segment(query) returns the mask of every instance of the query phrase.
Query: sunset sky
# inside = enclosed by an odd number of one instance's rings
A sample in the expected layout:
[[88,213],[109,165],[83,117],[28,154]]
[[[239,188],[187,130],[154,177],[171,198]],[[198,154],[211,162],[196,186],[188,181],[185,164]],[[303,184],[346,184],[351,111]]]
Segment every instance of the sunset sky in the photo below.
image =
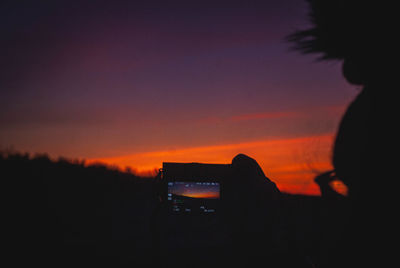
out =
[[140,173],[162,167],[162,162],[185,162],[230,163],[235,154],[244,153],[256,159],[268,177],[275,182],[281,190],[296,193],[318,194],[318,189],[312,180],[316,173],[330,169],[330,154],[337,125],[347,106],[357,93],[357,89],[347,84],[341,74],[341,62],[318,62],[315,57],[302,55],[292,49],[284,38],[294,30],[307,28],[307,6],[303,0],[245,1],[75,1],[59,1],[4,1],[0,10],[0,72],[0,149],[13,148],[20,152],[46,153],[55,158],[87,159],[88,163],[99,161],[123,168],[128,166]]
[[209,183],[207,186],[206,183],[199,185],[199,183],[187,182],[175,182],[170,186],[168,186],[168,194],[180,195],[183,196],[195,198],[199,198],[218,199],[220,196],[220,187],[218,183]]

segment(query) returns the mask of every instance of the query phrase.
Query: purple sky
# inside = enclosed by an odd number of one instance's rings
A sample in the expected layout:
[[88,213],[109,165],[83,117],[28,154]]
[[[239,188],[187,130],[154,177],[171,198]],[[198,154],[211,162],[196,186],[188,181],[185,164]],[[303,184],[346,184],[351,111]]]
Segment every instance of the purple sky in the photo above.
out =
[[135,153],[248,142],[269,139],[295,138],[334,133],[342,112],[357,92],[342,79],[339,62],[316,62],[312,56],[305,56],[291,50],[284,38],[297,29],[304,29],[307,25],[307,6],[303,0],[276,0],[269,1],[186,1],[167,4],[163,1],[154,2],[120,1],[46,1],[20,3],[6,2],[0,10],[1,47],[0,80],[0,149],[12,146],[18,150],[32,152],[46,152],[53,156],[64,156],[72,158],[107,158]]

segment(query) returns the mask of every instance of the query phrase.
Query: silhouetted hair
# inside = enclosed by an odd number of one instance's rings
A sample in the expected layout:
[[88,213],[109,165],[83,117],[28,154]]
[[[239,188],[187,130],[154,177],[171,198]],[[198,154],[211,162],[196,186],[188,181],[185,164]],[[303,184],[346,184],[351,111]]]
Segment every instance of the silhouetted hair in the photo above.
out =
[[368,53],[376,53],[376,48],[382,40],[380,34],[382,30],[380,17],[378,18],[380,11],[368,1],[356,0],[307,0],[310,6],[310,11],[309,16],[312,27],[308,29],[298,31],[288,37],[288,40],[295,43],[295,48],[305,53],[316,53],[321,54],[320,59],[343,59],[349,57],[362,57]]

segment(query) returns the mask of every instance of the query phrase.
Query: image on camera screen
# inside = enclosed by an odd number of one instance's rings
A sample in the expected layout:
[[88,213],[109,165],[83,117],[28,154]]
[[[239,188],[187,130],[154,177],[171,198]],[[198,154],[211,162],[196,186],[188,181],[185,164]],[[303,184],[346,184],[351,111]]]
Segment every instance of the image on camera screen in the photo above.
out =
[[217,209],[218,203],[220,196],[220,184],[217,182],[189,182],[176,181],[172,182],[168,182],[168,195],[167,199],[171,206],[172,211],[176,213],[215,213]]

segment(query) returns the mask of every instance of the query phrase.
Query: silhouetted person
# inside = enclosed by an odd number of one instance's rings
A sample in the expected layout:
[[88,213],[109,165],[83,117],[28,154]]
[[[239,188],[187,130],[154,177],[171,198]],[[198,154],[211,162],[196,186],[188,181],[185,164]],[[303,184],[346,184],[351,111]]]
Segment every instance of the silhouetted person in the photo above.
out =
[[[395,32],[394,25],[382,16],[390,17],[389,12],[392,8],[382,3],[354,0],[308,0],[311,8],[310,17],[313,27],[307,30],[300,31],[290,36],[289,40],[296,43],[296,47],[305,53],[318,53],[320,60],[339,60],[343,62],[343,74],[349,83],[362,87],[361,91],[348,108],[340,123],[334,145],[332,161],[335,169],[317,177],[316,182],[320,187],[325,206],[321,212],[321,229],[319,242],[315,247],[313,264],[318,267],[359,267],[375,265],[380,267],[390,259],[388,239],[394,234],[394,228],[390,228],[395,204],[388,201],[388,188],[393,187],[391,181],[394,177],[393,167],[382,165],[381,159],[387,159],[387,149],[393,146],[390,136],[394,124],[390,101],[394,99],[395,75],[397,60],[395,56],[396,48],[393,38]],[[348,194],[346,198],[335,191],[331,186],[332,180],[340,180],[348,187]],[[254,163],[247,166],[253,166],[253,173],[260,175],[248,176],[249,181],[255,182],[254,177],[263,177]],[[280,208],[269,196],[265,202],[270,202],[272,207]],[[240,165],[244,165],[252,160],[239,159]],[[253,188],[255,195],[257,191]]]
[[[377,264],[382,268],[382,263],[388,259],[387,251],[387,240],[390,235],[389,214],[386,209],[391,205],[387,200],[387,189],[391,187],[392,167],[381,165],[381,159],[386,157],[386,150],[391,147],[390,128],[394,126],[391,121],[393,115],[390,110],[390,101],[393,97],[396,67],[390,63],[397,64],[393,40],[394,24],[388,20],[391,7],[383,3],[354,0],[308,0],[311,8],[310,17],[313,28],[295,33],[289,39],[297,43],[297,48],[306,53],[319,53],[322,60],[343,60],[343,74],[349,83],[360,86],[362,90],[348,108],[339,126],[333,150],[333,161],[336,177],[348,187],[349,217],[344,216],[341,220],[346,222],[346,227],[341,238],[337,241],[324,241],[321,246],[322,250],[319,265],[325,267],[363,266]],[[336,198],[329,186],[330,172],[317,177],[316,181],[320,186],[323,197],[332,200]],[[337,226],[328,223],[325,227],[326,233]],[[388,175],[383,170],[389,170]]]

